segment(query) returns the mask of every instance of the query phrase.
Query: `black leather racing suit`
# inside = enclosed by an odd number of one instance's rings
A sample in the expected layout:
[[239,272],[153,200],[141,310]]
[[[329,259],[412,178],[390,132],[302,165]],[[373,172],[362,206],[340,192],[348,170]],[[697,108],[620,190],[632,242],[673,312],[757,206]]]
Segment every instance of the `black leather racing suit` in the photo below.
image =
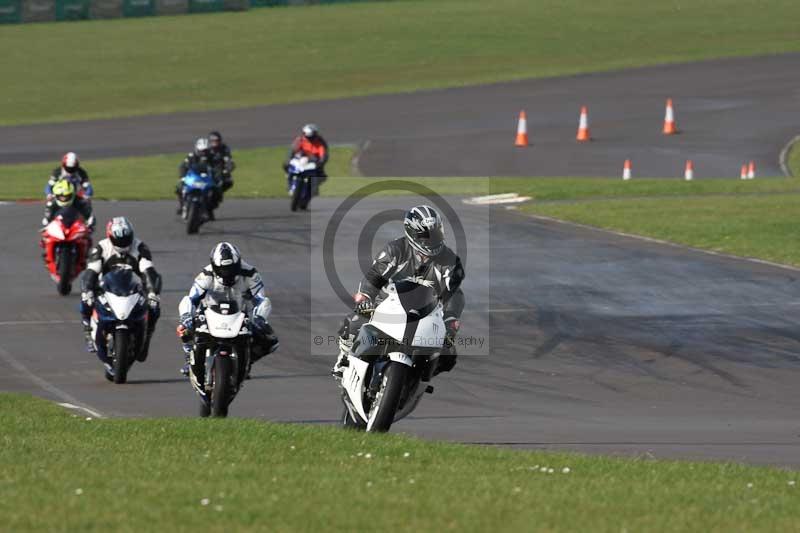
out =
[[[82,300],[80,310],[84,327],[89,323],[89,319],[94,308],[95,295],[101,275],[105,274],[117,268],[131,269],[142,281],[144,290],[148,295],[149,312],[145,342],[145,350],[149,349],[149,342],[160,315],[160,308],[159,295],[161,291],[161,277],[154,268],[151,253],[147,245],[138,239],[134,239],[127,251],[119,252],[115,249],[109,238],[100,240],[89,252],[86,269],[82,276],[81,281]],[[94,340],[97,350],[98,358],[105,363],[110,363],[106,354],[105,342],[98,330],[98,335]]]
[[215,175],[219,176],[221,180],[221,188],[223,193],[233,186],[232,172],[235,168],[235,163],[232,157],[232,152],[227,144],[221,143],[217,149],[211,148],[209,151],[211,164],[215,171]]
[[[405,237],[401,237],[388,243],[376,257],[358,288],[358,292],[367,296],[374,302],[381,290],[391,281],[409,280],[434,287],[439,295],[444,308],[444,319],[447,330],[446,345],[439,359],[438,372],[449,371],[455,364],[457,355],[454,344],[455,335],[459,327],[460,317],[463,311],[465,300],[463,292],[460,287],[465,275],[460,259],[450,248],[445,246],[441,253],[422,262]],[[342,339],[353,339],[366,320],[357,314],[346,317],[339,334]]]

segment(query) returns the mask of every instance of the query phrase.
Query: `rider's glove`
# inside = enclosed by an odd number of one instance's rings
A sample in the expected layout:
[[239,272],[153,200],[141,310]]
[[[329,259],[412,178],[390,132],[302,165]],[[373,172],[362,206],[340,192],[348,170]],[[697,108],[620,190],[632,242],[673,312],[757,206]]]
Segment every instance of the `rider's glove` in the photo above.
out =
[[354,309],[355,313],[365,316],[369,316],[374,310],[374,304],[371,299],[368,295],[361,293],[355,294],[354,300],[356,305]]
[[147,298],[148,304],[148,305],[151,309],[155,309],[159,307],[160,301],[160,299],[158,295],[154,293],[149,293]]
[[45,217],[44,217],[41,222],[41,224],[44,228],[45,227],[49,224],[49,220]]
[[90,231],[92,231],[94,230],[96,221],[94,216],[92,213],[89,218],[87,222],[88,228],[89,226]]
[[176,333],[181,339],[185,341],[191,334],[193,327],[193,319],[190,313],[185,314],[181,315],[179,324],[176,329]]
[[92,291],[83,291],[81,294],[81,300],[83,304],[90,308],[93,307],[94,299],[94,295]]
[[455,338],[457,333],[460,328],[460,320],[453,318],[449,318],[445,323],[445,343],[449,346],[453,346],[455,343]]

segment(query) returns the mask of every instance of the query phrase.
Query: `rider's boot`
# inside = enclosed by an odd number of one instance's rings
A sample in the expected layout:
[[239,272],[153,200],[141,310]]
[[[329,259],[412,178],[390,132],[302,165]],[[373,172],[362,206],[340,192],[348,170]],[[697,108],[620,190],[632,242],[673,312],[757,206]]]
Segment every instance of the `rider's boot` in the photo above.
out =
[[89,353],[96,353],[96,348],[94,340],[92,334],[90,319],[83,317],[81,321],[84,333],[85,342],[86,348]]
[[348,357],[353,345],[353,337],[348,334],[348,338],[339,336],[339,353],[335,364],[331,372],[332,376],[341,379],[343,376],[344,368],[349,367],[349,361]]
[[185,359],[185,363],[180,371],[182,375],[188,377],[190,370],[190,357],[192,350],[192,343],[184,343],[182,346],[184,354]]

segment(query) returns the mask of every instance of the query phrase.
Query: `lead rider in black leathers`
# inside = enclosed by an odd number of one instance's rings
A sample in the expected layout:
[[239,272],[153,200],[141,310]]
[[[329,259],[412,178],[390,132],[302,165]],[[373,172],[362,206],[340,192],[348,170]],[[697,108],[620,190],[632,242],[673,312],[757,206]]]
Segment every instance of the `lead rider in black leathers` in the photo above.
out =
[[431,206],[416,206],[407,212],[404,219],[404,237],[389,242],[378,255],[362,281],[354,298],[355,307],[354,314],[347,317],[339,331],[340,353],[332,372],[335,377],[341,377],[343,370],[348,364],[347,358],[358,331],[374,309],[377,296],[390,281],[406,280],[434,287],[439,295],[444,308],[444,319],[446,328],[445,345],[440,357],[436,373],[450,371],[456,364],[455,337],[460,326],[460,317],[464,307],[464,295],[460,287],[465,275],[460,259],[445,243],[442,219]]

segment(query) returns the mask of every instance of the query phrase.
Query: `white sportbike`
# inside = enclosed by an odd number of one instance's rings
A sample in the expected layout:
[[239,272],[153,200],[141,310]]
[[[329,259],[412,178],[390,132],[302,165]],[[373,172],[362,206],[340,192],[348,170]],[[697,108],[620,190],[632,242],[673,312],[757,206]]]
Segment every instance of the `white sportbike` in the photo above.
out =
[[395,281],[383,290],[388,294],[375,309],[369,321],[361,327],[352,347],[341,381],[342,399],[345,407],[342,422],[345,427],[375,432],[387,432],[394,422],[407,416],[415,409],[426,392],[432,392],[433,388],[428,384],[434,374],[445,340],[445,329],[442,304],[433,288],[410,281]]
[[233,290],[209,291],[194,318],[194,348],[190,356],[190,380],[200,399],[200,415],[204,417],[211,415],[217,417],[226,417],[230,403],[234,400],[241,387],[249,368],[252,333],[249,320],[243,308],[243,303]]

